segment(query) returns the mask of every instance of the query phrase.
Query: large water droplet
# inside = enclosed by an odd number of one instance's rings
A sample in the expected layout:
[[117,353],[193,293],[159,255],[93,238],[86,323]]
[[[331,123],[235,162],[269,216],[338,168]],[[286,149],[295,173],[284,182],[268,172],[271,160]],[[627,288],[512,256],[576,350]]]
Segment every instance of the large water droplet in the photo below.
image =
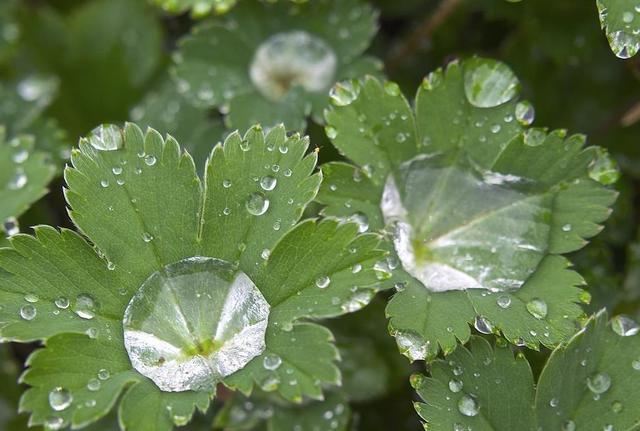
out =
[[493,333],[493,325],[484,317],[479,315],[475,317],[474,323],[474,327],[480,332],[485,334],[489,334]]
[[336,84],[330,91],[330,99],[333,105],[338,106],[346,106],[352,103],[356,100],[360,92],[360,83],[356,80],[348,80]]
[[508,308],[511,304],[511,299],[510,297],[505,295],[502,295],[498,297],[496,302],[499,307],[504,309]]
[[611,185],[617,182],[620,176],[620,172],[615,161],[606,150],[600,147],[596,147],[596,156],[589,167],[589,177],[598,182],[604,185]]
[[95,312],[96,306],[95,302],[91,296],[87,294],[81,294],[77,296],[75,305],[73,311],[81,318],[89,320],[95,318]]
[[272,101],[279,101],[288,91],[292,86],[302,86],[306,91],[315,92],[324,91],[333,83],[337,64],[337,58],[330,46],[320,38],[314,36],[304,31],[296,30],[288,32],[278,33],[270,37],[260,45],[256,51],[249,70],[252,81],[263,95]]
[[547,316],[548,308],[546,303],[543,299],[535,298],[526,303],[526,308],[529,313],[537,319],[543,319]]
[[472,417],[477,415],[479,410],[479,406],[477,401],[472,395],[465,394],[459,399],[458,404],[458,409],[460,413],[466,416]]
[[461,391],[463,387],[463,382],[459,380],[457,380],[451,379],[448,384],[450,391],[456,393]]
[[274,189],[276,187],[277,183],[277,179],[271,176],[265,176],[261,178],[260,183],[261,188],[266,191],[270,191]]
[[627,59],[634,56],[640,48],[640,37],[624,30],[620,30],[608,34],[608,39],[612,50],[616,56],[623,59]]
[[112,124],[102,124],[92,130],[87,139],[91,146],[102,151],[113,151],[122,147],[123,143],[123,133],[120,128]]
[[535,118],[535,110],[533,106],[530,102],[526,101],[521,101],[517,103],[515,110],[515,116],[518,122],[523,125],[527,126],[532,124]]
[[26,304],[21,307],[19,313],[21,317],[25,320],[30,321],[34,319],[35,318],[37,314],[37,310],[35,306],[31,304]]
[[430,354],[430,343],[424,340],[414,333],[398,331],[395,335],[397,345],[401,353],[406,356],[412,361],[426,359],[428,354]]
[[53,431],[56,431],[62,429],[67,426],[67,425],[64,419],[60,417],[54,416],[50,416],[52,417],[47,417],[44,422],[45,429]]
[[465,64],[464,85],[465,93],[469,102],[473,105],[478,107],[485,108],[495,107],[507,102],[515,97],[519,90],[519,84],[516,77],[509,67],[502,63],[497,61],[477,58],[469,59]]
[[214,258],[194,257],[169,265],[149,277],[142,285],[127,307],[123,321],[125,338],[125,346],[134,368],[152,380],[162,391],[212,390],[218,381],[242,368],[265,350],[265,335],[270,307],[253,282],[242,272],[237,270],[232,264]]
[[635,321],[627,316],[619,315],[612,318],[611,325],[614,332],[621,336],[632,336],[637,334],[640,330],[640,325]]
[[61,387],[57,387],[50,391],[48,397],[51,408],[56,411],[62,411],[66,409],[71,405],[73,401],[73,397],[70,391]]
[[259,216],[265,214],[269,207],[270,202],[261,192],[257,192],[250,195],[245,204],[247,211],[251,214],[255,216]]
[[277,355],[273,354],[269,354],[264,357],[263,361],[263,365],[265,369],[273,371],[279,368],[282,363],[282,359]]
[[595,394],[601,394],[606,392],[611,386],[611,378],[607,373],[603,372],[597,372],[590,375],[587,379],[587,385],[590,390]]

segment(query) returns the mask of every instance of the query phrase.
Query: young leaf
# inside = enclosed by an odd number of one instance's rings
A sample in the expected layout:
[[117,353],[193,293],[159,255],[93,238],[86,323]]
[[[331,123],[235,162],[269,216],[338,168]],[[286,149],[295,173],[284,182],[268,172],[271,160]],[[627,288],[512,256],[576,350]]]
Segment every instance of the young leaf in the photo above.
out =
[[[357,224],[332,221],[297,223],[307,203],[313,199],[322,177],[313,173],[316,155],[305,156],[309,139],[294,135],[288,138],[283,127],[275,127],[265,135],[257,125],[242,137],[236,132],[215,148],[207,164],[204,183],[198,178],[192,158],[170,137],[164,139],[152,128],[144,134],[135,124],[127,124],[124,129],[104,125],[79,144],[65,173],[68,188],[65,193],[73,222],[92,242],[71,231],[39,226],[34,237],[19,234],[11,238],[11,248],[0,249],[0,334],[5,341],[45,340],[46,347],[33,354],[23,380],[32,386],[23,397],[21,408],[32,413],[31,423],[80,427],[104,417],[117,403],[121,428],[129,430],[166,430],[189,421],[195,409],[205,411],[219,381],[249,393],[255,381],[290,400],[301,402],[304,397],[322,398],[322,384],[339,383],[339,373],[333,362],[338,357],[329,330],[316,324],[298,322],[301,318],[333,316],[353,311],[330,299],[373,290],[380,275],[372,267],[385,253],[376,249],[378,236],[358,234]],[[318,277],[332,277],[330,284],[318,288]],[[361,274],[350,274],[353,265],[361,265]],[[291,270],[298,261],[308,268]]]
[[616,56],[623,59],[627,59],[634,56],[640,48],[640,7],[634,0],[596,0],[601,26],[605,33],[611,48]]
[[474,322],[477,330],[487,333],[501,331],[510,342],[535,348],[540,344],[553,347],[574,333],[574,322],[581,314],[581,277],[569,268],[569,262],[560,255],[578,249],[599,232],[616,194],[602,186],[611,177],[607,163],[597,163],[602,151],[593,147],[583,148],[585,137],[577,135],[566,138],[563,130],[548,133],[540,128],[523,129],[533,121],[533,108],[528,102],[517,102],[519,83],[507,65],[491,60],[476,58],[454,63],[427,76],[417,94],[414,114],[396,85],[367,77],[362,82],[339,83],[333,90],[333,107],[326,112],[326,132],[338,149],[360,167],[334,163],[325,168],[326,177],[318,197],[326,214],[366,220],[369,229],[378,229],[386,225],[397,258],[384,264],[394,272],[393,279],[398,290],[387,308],[391,329],[402,352],[413,360],[434,357],[441,346],[447,353],[471,335],[468,323]]
[[478,430],[527,430],[550,429],[574,430],[585,429],[634,429],[638,423],[637,412],[640,402],[636,397],[628,397],[640,378],[640,341],[637,323],[624,316],[616,316],[609,323],[604,310],[591,318],[584,329],[574,336],[568,343],[557,348],[551,355],[539,378],[534,403],[534,387],[532,373],[526,360],[519,353],[515,359],[510,349],[497,346],[493,348],[482,338],[472,337],[469,348],[461,347],[450,356],[448,361],[438,360],[433,363],[431,377],[413,375],[412,383],[425,403],[416,403],[416,409],[422,418],[435,429]]
[[6,235],[13,235],[20,231],[16,217],[23,213],[29,206],[47,192],[46,186],[52,178],[54,173],[54,168],[50,163],[44,153],[34,151],[34,141],[33,137],[26,135],[15,137],[7,141],[5,128],[0,125],[0,203],[0,219],[3,223],[2,229]]
[[226,118],[229,127],[241,129],[257,122],[270,126],[284,121],[288,127],[297,130],[304,129],[307,115],[311,114],[316,122],[322,120],[321,114],[327,103],[326,93],[336,81],[368,73],[376,73],[380,68],[379,62],[360,56],[367,47],[375,31],[377,14],[367,5],[357,0],[321,0],[293,6],[286,2],[270,5],[253,2],[241,3],[225,16],[202,22],[182,41],[179,52],[174,56],[178,89],[199,106],[217,107],[228,114]]

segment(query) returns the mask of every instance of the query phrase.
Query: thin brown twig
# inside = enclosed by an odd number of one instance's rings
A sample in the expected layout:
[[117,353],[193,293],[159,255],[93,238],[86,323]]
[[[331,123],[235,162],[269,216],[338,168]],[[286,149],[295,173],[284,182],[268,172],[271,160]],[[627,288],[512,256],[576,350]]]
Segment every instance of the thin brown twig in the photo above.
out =
[[455,10],[462,0],[442,0],[433,13],[429,15],[421,22],[404,42],[390,53],[386,60],[387,71],[391,72],[397,70],[404,60],[417,50],[424,42],[430,39],[434,32]]

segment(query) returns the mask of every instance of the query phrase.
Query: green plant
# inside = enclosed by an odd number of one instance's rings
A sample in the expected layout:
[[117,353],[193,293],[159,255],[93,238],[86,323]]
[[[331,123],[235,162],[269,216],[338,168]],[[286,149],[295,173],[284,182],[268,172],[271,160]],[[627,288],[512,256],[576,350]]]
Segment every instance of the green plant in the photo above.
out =
[[0,255],[0,428],[9,431],[36,429],[237,431],[538,430],[631,430],[639,427],[640,311],[638,204],[640,105],[634,91],[639,75],[631,57],[638,51],[636,4],[601,0],[590,6],[552,0],[442,0],[391,2],[376,0],[168,0],[46,0],[25,3],[12,0],[0,5],[0,215],[3,222]]

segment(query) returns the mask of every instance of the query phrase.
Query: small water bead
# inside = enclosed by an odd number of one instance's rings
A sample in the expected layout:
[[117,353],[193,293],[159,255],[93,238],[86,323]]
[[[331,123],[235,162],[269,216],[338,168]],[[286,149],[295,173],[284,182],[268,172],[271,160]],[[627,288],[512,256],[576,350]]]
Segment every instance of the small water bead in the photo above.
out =
[[334,80],[337,64],[337,57],[329,45],[323,40],[304,31],[296,30],[294,31],[278,33],[270,37],[259,46],[254,55],[249,71],[252,82],[265,97],[273,101],[280,101],[292,86],[298,85],[311,92],[316,92],[326,90]]
[[29,155],[29,153],[26,149],[22,149],[13,154],[12,159],[16,164],[20,164],[24,162],[28,159]]
[[101,180],[100,183],[101,187],[106,188],[109,186],[109,181],[105,179]]
[[614,401],[612,404],[612,411],[615,413],[620,413],[623,409],[623,404],[619,401]]
[[512,302],[510,297],[505,295],[502,295],[497,298],[496,302],[499,307],[503,309],[507,308],[511,305],[511,301]]
[[430,351],[430,342],[424,340],[414,333],[398,331],[395,335],[397,345],[401,353],[409,358],[411,361],[422,360],[426,359]]
[[155,156],[151,155],[147,155],[146,157],[145,155],[144,161],[147,166],[151,166],[155,165],[157,160]]
[[45,429],[53,431],[56,431],[66,427],[66,423],[64,419],[60,417],[54,416],[52,416],[45,419],[44,423]]
[[80,317],[87,320],[93,319],[95,316],[95,310],[96,306],[95,302],[92,297],[87,294],[81,294],[77,296],[75,305],[73,311]]
[[52,409],[56,411],[62,411],[66,409],[71,405],[73,401],[73,397],[70,391],[62,387],[57,387],[50,391],[48,397],[49,403]]
[[517,120],[520,124],[524,126],[528,126],[532,124],[535,118],[535,110],[533,106],[530,102],[526,101],[521,101],[516,105],[515,112],[515,116]]
[[348,220],[356,222],[358,225],[358,231],[359,233],[363,233],[369,230],[369,220],[367,216],[363,213],[361,212],[356,212],[356,213],[349,217]]
[[459,380],[450,380],[448,384],[450,391],[456,393],[461,391],[463,387],[463,382]]
[[55,306],[60,309],[66,309],[69,307],[70,303],[70,302],[67,298],[63,297],[58,297],[54,302]]
[[465,94],[469,103],[476,107],[487,108],[498,106],[507,102],[515,97],[519,90],[519,86],[518,81],[511,69],[503,63],[497,61],[477,58],[473,58],[465,62],[464,75],[464,86]]
[[123,168],[121,167],[114,167],[113,166],[112,171],[114,175],[118,175],[122,174],[123,170]]
[[223,212],[224,215],[229,215],[231,213],[231,209],[229,207],[225,207],[222,212]]
[[627,316],[619,315],[612,318],[611,324],[613,331],[617,334],[621,336],[632,336],[637,334],[640,330],[640,325],[635,321]]
[[352,273],[355,273],[353,274],[359,273],[362,269],[362,265],[360,264],[355,264],[352,268]]
[[125,184],[125,180],[123,179],[119,178],[116,180],[116,184],[119,186],[121,186]]
[[346,80],[348,81],[337,82],[330,90],[329,95],[331,103],[335,106],[345,106],[349,105],[354,102],[357,98],[360,92],[360,85],[358,81],[354,80]]
[[322,276],[318,278],[317,278],[315,282],[315,285],[319,288],[323,289],[329,286],[329,285],[331,281],[329,277],[327,276]]
[[282,363],[282,359],[277,355],[273,354],[269,354],[264,357],[263,362],[263,367],[268,370],[273,371],[277,370],[281,365]]
[[270,250],[265,248],[266,249],[263,249],[261,253],[261,257],[263,260],[267,260],[270,256],[271,252]]
[[270,191],[274,189],[276,189],[275,188],[277,184],[277,179],[271,176],[265,176],[261,178],[260,183],[261,188],[266,191]]
[[19,313],[22,319],[29,321],[33,320],[36,316],[37,314],[37,310],[35,306],[31,304],[28,304],[24,305],[20,308]]
[[230,188],[232,185],[232,181],[228,179],[224,179],[222,182],[223,187],[226,188]]
[[483,316],[479,315],[475,317],[474,323],[474,327],[480,332],[484,334],[489,334],[493,333],[494,328],[492,324]]
[[477,401],[472,395],[465,394],[459,399],[458,404],[458,409],[460,413],[466,416],[472,417],[477,415],[479,410],[479,406]]
[[258,216],[265,214],[269,208],[270,202],[261,192],[251,193],[245,204],[246,209],[251,215]]
[[33,294],[26,294],[24,297],[25,301],[29,302],[30,303],[35,303],[39,301],[39,297],[37,295]]
[[92,339],[96,339],[98,335],[98,331],[97,328],[93,327],[89,327],[85,332],[88,337]]
[[562,226],[562,231],[565,232],[570,232],[572,229],[572,225],[570,224],[566,224]]
[[531,315],[537,319],[543,319],[547,316],[548,310],[547,303],[543,300],[538,298],[534,298],[526,303],[526,309]]
[[5,219],[3,223],[3,229],[7,235],[8,236],[10,236],[18,234],[20,230],[18,222],[16,218],[14,217],[10,217],[6,219]]
[[571,420],[568,420],[564,422],[562,426],[562,431],[576,431],[576,426],[575,422]]
[[91,146],[98,150],[105,151],[114,151],[122,147],[124,139],[122,130],[117,126],[110,124],[102,124],[91,131],[87,139]]
[[559,404],[559,400],[557,398],[553,398],[549,401],[549,405],[554,408],[558,406]]
[[640,359],[635,359],[637,360],[633,360],[631,366],[632,364],[632,368],[637,371],[640,371]]
[[142,238],[144,242],[148,243],[152,241],[154,238],[151,234],[147,232],[143,232],[142,234]]
[[96,400],[94,399],[90,399],[86,401],[85,404],[86,407],[91,408],[96,406]]
[[98,391],[101,387],[101,382],[97,378],[93,378],[89,380],[87,384],[87,389],[90,391],[94,392]]
[[501,128],[502,127],[498,124],[493,124],[490,129],[492,133],[496,134],[500,132]]
[[623,22],[628,24],[632,22],[634,20],[634,16],[633,12],[628,11],[624,11],[622,15],[622,20]]
[[597,372],[590,375],[587,379],[587,387],[595,394],[600,394],[604,393],[610,389],[611,385],[611,378],[607,373],[603,372]]
[[14,190],[18,190],[23,188],[28,182],[28,178],[23,169],[19,168],[16,173],[7,185],[9,189]]
[[116,266],[114,262],[108,261],[107,264],[107,269],[111,271],[115,270]]
[[97,375],[99,379],[104,381],[109,379],[110,377],[110,372],[106,369],[100,369]]

